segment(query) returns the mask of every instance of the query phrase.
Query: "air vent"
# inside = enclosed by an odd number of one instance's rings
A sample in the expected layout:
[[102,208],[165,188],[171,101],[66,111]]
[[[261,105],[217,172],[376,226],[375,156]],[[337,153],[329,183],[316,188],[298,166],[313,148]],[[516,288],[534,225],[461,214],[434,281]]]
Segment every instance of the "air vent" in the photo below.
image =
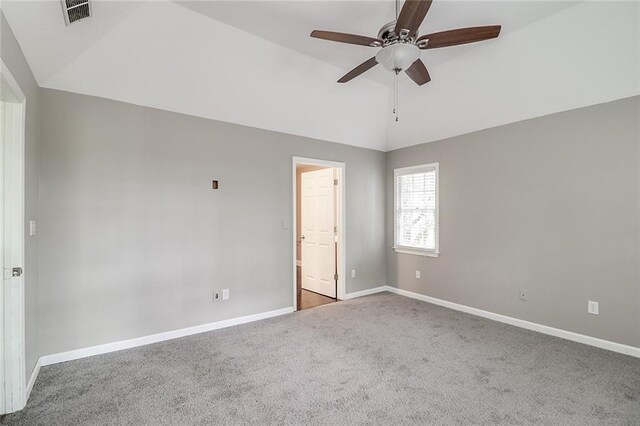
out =
[[62,2],[63,11],[65,22],[67,26],[73,23],[82,19],[89,18],[91,15],[91,8],[89,0],[61,0]]

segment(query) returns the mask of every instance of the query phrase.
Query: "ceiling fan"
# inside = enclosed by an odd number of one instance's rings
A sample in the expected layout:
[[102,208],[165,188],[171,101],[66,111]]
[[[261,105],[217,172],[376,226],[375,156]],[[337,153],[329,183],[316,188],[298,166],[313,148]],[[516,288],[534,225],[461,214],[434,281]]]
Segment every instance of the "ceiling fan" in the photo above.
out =
[[418,29],[425,17],[433,0],[406,0],[398,16],[397,13],[397,0],[396,1],[396,13],[397,19],[388,23],[381,28],[377,37],[371,37],[335,32],[314,30],[310,35],[315,38],[351,44],[380,48],[376,55],[358,66],[339,79],[338,83],[345,83],[362,74],[379,63],[389,70],[398,74],[403,70],[417,85],[423,85],[431,80],[426,67],[420,58],[422,50],[458,45],[486,40],[498,37],[501,29],[501,25],[464,28],[445,31],[419,36]]

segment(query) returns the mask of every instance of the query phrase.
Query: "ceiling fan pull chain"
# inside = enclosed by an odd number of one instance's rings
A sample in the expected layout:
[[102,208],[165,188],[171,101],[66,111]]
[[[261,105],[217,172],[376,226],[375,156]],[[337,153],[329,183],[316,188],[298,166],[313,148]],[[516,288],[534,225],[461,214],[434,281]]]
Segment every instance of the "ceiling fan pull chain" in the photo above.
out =
[[398,97],[399,99],[398,90],[398,79],[397,75],[398,74],[394,75],[394,105],[393,112],[395,116],[395,121],[398,122]]
[[392,112],[395,116],[396,112],[396,104],[397,98],[396,87],[397,83],[396,76],[394,76],[394,80],[393,93],[394,96],[393,101],[393,108]]

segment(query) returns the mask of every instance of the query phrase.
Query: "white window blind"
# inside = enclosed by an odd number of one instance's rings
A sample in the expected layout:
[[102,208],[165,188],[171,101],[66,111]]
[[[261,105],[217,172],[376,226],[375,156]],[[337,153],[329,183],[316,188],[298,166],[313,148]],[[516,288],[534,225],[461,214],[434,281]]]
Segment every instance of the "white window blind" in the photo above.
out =
[[395,251],[403,251],[416,252],[416,254],[429,254],[436,255],[438,251],[438,163],[395,170]]

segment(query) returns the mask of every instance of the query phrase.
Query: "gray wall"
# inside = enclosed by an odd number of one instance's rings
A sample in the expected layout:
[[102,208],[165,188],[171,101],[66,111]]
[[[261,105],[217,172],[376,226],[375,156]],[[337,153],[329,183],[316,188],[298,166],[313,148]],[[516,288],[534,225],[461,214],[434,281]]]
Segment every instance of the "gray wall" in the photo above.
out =
[[[42,137],[40,181],[40,347],[43,355],[291,306],[292,155],[346,162],[347,220],[347,270],[358,269],[358,278],[347,277],[347,292],[354,292],[386,283],[437,298],[617,342],[640,347],[640,97],[633,98],[521,122],[445,140],[384,153],[176,114],[92,97],[41,88]],[[394,168],[433,162],[440,162],[441,257],[426,258],[394,253],[390,248],[393,240],[392,176]],[[229,302],[211,302],[211,292],[225,288],[232,290]],[[600,316],[586,314],[588,299],[600,301]],[[528,290],[528,301],[517,300],[520,288]],[[212,178],[221,181],[219,191],[209,189]],[[415,279],[415,269],[422,270],[422,280]]]
[[[445,140],[392,151],[387,154],[387,249],[388,283],[396,287],[465,305],[625,344],[640,346],[640,126],[640,96],[508,125]],[[395,168],[434,162],[440,162],[440,258],[428,258],[393,253],[393,172]],[[600,316],[587,315],[588,299],[600,302]],[[528,301],[520,301],[517,296],[520,288],[528,290]],[[422,279],[415,279],[415,270],[422,270]]]
[[[42,136],[40,188],[41,287],[40,298],[40,342],[43,355],[292,306],[293,287],[292,276],[292,155],[346,162],[347,225],[347,269],[358,269],[358,278],[347,277],[347,293],[385,284],[385,153],[277,133],[47,89],[41,89]],[[230,288],[231,300],[212,303],[212,291]],[[211,191],[211,179],[220,180],[220,190]]]
[[[39,87],[12,32],[3,14],[0,11],[0,55],[26,97],[25,174],[25,216],[26,222],[25,229],[28,233],[28,221],[32,219],[37,220],[38,204],[38,150],[39,128]],[[26,373],[28,379],[39,357],[38,335],[38,236],[30,237],[26,234],[25,239],[25,263],[24,267],[25,303],[26,314],[25,325],[26,340],[25,344],[26,356]]]

